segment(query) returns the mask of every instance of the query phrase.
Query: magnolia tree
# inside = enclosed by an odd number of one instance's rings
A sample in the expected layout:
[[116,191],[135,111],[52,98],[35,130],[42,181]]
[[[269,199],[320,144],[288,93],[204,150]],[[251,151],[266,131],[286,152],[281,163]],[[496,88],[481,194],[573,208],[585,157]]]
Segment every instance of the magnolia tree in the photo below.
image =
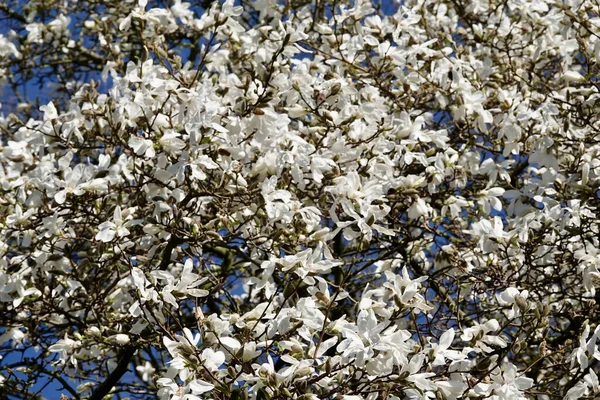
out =
[[600,285],[600,123],[599,118],[600,4],[595,0],[500,1],[408,0],[395,4],[365,0],[269,0],[190,3],[179,1],[7,0],[1,3],[0,67],[4,102],[0,125],[0,393],[7,398],[122,399],[322,399],[590,399],[600,395],[600,320],[595,287]]

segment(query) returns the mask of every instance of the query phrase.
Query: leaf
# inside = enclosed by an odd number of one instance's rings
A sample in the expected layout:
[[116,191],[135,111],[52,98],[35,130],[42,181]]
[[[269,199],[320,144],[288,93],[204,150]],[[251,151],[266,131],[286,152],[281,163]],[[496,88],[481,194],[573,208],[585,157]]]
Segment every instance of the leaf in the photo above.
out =
[[264,389],[263,388],[259,388],[256,395],[256,400],[269,400],[271,399],[271,395]]

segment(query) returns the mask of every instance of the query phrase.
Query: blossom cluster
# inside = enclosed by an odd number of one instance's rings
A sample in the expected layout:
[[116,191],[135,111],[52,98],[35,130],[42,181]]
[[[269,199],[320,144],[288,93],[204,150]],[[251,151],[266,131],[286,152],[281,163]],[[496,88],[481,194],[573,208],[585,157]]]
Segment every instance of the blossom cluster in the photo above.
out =
[[[371,400],[488,398],[502,400],[594,397],[599,394],[600,326],[595,289],[600,283],[599,119],[597,73],[600,60],[600,9],[594,1],[403,1],[384,9],[368,0],[329,2],[258,1],[213,3],[203,10],[179,0],[163,7],[143,0],[121,2],[84,18],[61,7],[49,18],[24,17],[22,31],[0,36],[0,71],[10,75],[35,60],[70,60],[74,68],[63,87],[37,111],[23,103],[0,117],[0,211],[0,357],[31,348],[43,367],[19,364],[19,372],[0,359],[0,387],[30,389],[21,374],[58,376],[68,395],[97,397],[119,392],[168,400],[233,399]],[[75,55],[96,64],[97,80],[82,79]],[[35,53],[45,46],[54,46],[59,54]],[[117,378],[110,389],[101,384]]]

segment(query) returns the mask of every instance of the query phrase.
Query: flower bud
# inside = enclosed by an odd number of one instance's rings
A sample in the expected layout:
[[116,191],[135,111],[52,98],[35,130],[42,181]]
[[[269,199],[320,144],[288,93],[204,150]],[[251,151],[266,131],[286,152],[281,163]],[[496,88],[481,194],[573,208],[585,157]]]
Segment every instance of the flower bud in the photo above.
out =
[[549,306],[548,304],[544,304],[543,307],[542,312],[542,316],[544,316],[545,317],[549,315],[550,309],[549,311]]
[[331,87],[329,95],[332,96],[336,95],[341,89],[341,84],[338,82],[337,82]]
[[514,343],[512,347],[512,350],[514,354],[515,354],[519,353],[522,347],[521,342],[517,339]]
[[521,312],[525,313],[529,308],[529,305],[527,301],[522,295],[518,294],[515,296],[515,300],[518,307],[521,311]]
[[119,345],[124,345],[130,342],[130,339],[128,335],[124,334],[117,334],[109,337],[108,340],[111,343]]
[[330,302],[329,301],[328,297],[324,294],[321,292],[319,291],[315,293],[315,295],[321,304],[326,305]]
[[269,385],[273,387],[277,387],[277,378],[276,374],[272,373],[268,375],[268,379]]

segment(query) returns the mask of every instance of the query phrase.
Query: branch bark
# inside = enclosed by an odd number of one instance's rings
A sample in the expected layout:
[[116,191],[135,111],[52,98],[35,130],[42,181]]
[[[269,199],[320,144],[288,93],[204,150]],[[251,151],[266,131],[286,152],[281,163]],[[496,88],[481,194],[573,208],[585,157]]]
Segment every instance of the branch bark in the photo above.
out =
[[26,18],[22,15],[16,12],[8,5],[0,2],[0,11],[4,12],[7,15],[11,18],[16,20],[24,24],[28,23],[27,22]]
[[119,360],[116,367],[103,383],[100,384],[94,391],[89,398],[89,400],[102,400],[119,381],[128,370],[128,367],[137,349],[134,345],[129,345],[122,350],[119,354]]

